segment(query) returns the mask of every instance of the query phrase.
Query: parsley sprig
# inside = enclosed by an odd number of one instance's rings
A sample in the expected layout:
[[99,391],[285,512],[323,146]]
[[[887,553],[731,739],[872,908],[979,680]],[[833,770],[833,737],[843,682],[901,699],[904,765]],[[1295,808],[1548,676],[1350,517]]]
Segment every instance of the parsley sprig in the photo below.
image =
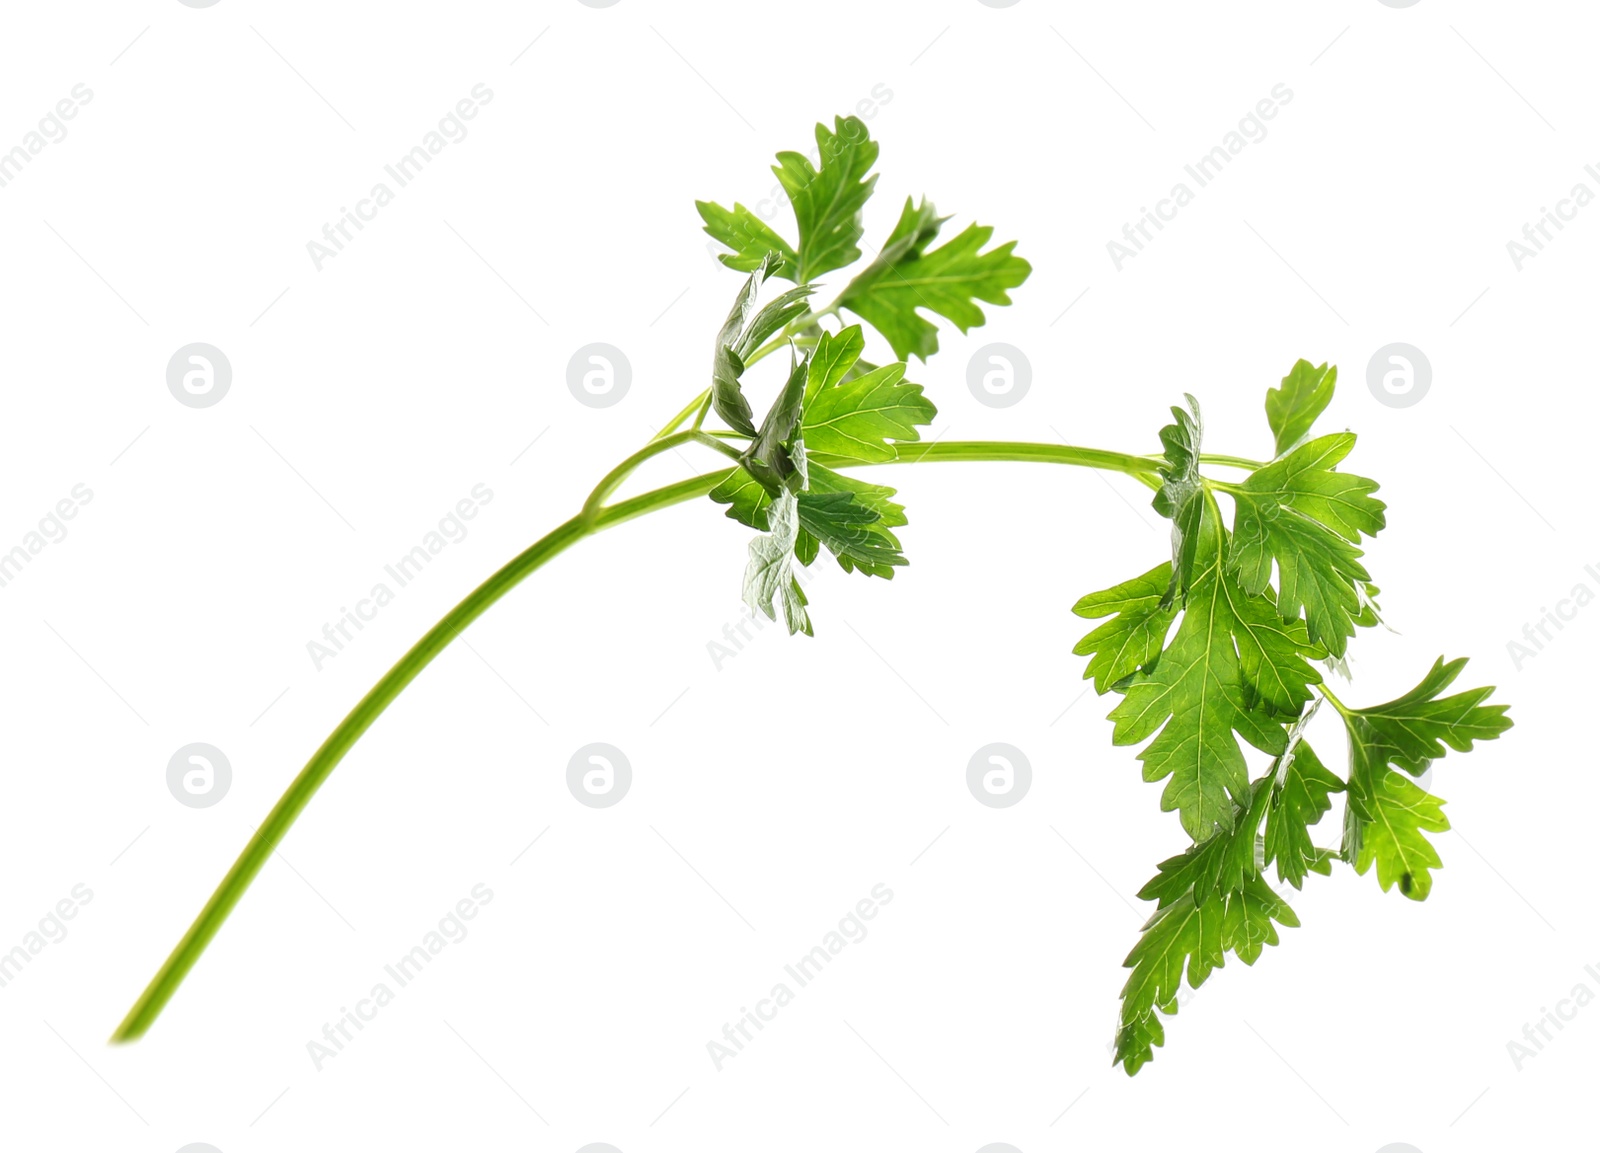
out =
[[[1295,888],[1342,863],[1415,901],[1427,898],[1441,859],[1433,839],[1450,828],[1439,799],[1417,782],[1433,760],[1498,736],[1512,724],[1486,687],[1447,694],[1466,662],[1439,660],[1414,689],[1386,705],[1348,706],[1327,687],[1325,672],[1341,669],[1356,631],[1381,621],[1362,546],[1386,525],[1377,483],[1343,469],[1357,442],[1353,433],[1311,434],[1334,394],[1337,370],[1300,361],[1265,399],[1274,452],[1268,461],[1208,452],[1200,402],[1187,395],[1146,454],[1042,443],[921,440],[937,412],[905,361],[938,352],[938,316],[963,332],[986,323],[982,305],[1005,305],[1032,267],[978,223],[937,244],[947,217],[908,197],[896,226],[863,264],[862,208],[875,189],[878,146],[855,116],[816,127],[819,166],[800,153],[780,153],[774,170],[794,210],[796,239],[789,241],[742,205],[697,204],[706,232],[728,249],[721,262],[746,275],[715,338],[705,386],[654,437],[604,475],[576,514],[507,562],[425,634],[348,714],[293,780],[112,1037],[132,1041],[149,1028],[305,806],[351,747],[429,662],[497,600],[551,559],[594,533],[669,506],[708,496],[752,531],[742,593],[748,606],[808,637],[818,631],[796,573],[828,553],[845,571],[889,579],[909,561],[895,532],[909,521],[894,489],[853,475],[862,468],[924,462],[1029,460],[1123,473],[1153,491],[1152,507],[1171,522],[1171,556],[1112,587],[1081,597],[1073,612],[1098,623],[1074,647],[1097,694],[1114,696],[1112,743],[1143,746],[1138,759],[1190,841],[1138,894],[1156,908],[1129,956],[1114,1057],[1131,1076],[1153,1057],[1184,980],[1196,989],[1231,955],[1251,966],[1299,919],[1269,877]],[[616,496],[643,463],[665,452],[694,448],[721,458],[716,469],[619,500]],[[1325,701],[1343,719],[1350,756],[1342,777],[1305,739],[1310,720]],[[777,353],[788,353],[788,373],[759,423],[744,390],[748,369]],[[829,306],[814,307],[819,277],[860,265]],[[1341,802],[1344,825],[1338,847],[1321,847],[1314,829]],[[883,365],[865,360],[869,328],[895,357]],[[1216,467],[1245,472],[1242,480],[1213,477]]]

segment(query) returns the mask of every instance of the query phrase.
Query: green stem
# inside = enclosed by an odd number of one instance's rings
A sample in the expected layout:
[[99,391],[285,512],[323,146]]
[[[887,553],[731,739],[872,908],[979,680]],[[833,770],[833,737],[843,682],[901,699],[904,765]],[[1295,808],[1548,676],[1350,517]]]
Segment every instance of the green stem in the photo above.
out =
[[[710,390],[708,389],[681,410],[671,420],[668,424],[660,429],[652,439],[661,439],[677,431],[685,420],[702,408],[702,403],[710,398]],[[699,428],[698,421],[694,427]]]
[[705,419],[711,409],[713,402],[713,389],[707,388],[701,395],[699,399],[699,406],[692,427],[697,430],[701,429]]
[[[736,459],[738,450],[697,429],[657,438],[606,475],[581,512],[526,548],[466,596],[405,653],[341,721],[286,789],[185,933],[112,1035],[112,1042],[129,1042],[142,1036],[154,1022],[305,807],[353,745],[424,668],[483,613],[529,575],[585,537],[660,509],[704,496],[731,473],[726,469],[695,476],[601,508],[600,503],[644,460],[685,442],[703,442]],[[1032,461],[1086,466],[1125,473],[1149,483],[1151,462],[1140,456],[1060,445],[977,441],[903,445],[906,455],[891,464],[949,461]],[[846,468],[875,463],[844,458],[821,458]]]
[[698,443],[712,448],[737,462],[741,456],[737,449],[721,440],[697,429],[691,429],[654,439],[618,465],[602,479],[587,499],[580,515],[592,520],[606,499],[646,460],[687,443]]

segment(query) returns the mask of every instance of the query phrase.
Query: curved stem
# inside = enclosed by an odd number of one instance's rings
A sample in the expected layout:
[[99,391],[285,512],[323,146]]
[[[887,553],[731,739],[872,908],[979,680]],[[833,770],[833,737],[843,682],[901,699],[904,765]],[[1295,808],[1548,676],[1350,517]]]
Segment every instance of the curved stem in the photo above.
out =
[[587,499],[580,516],[590,519],[594,517],[605,500],[645,461],[661,453],[691,442],[706,445],[736,461],[741,457],[739,451],[731,445],[696,428],[653,439],[606,474]]
[[[902,456],[895,463],[912,463],[946,461],[1015,461],[1066,464],[1119,472],[1139,478],[1152,476],[1156,466],[1146,457],[1125,453],[1060,444],[987,441],[936,441],[931,443],[903,442],[896,445]],[[829,459],[818,454],[818,459],[826,464]]]
[[692,427],[697,430],[701,429],[705,419],[711,409],[713,401],[713,392],[712,388],[707,388],[698,399],[698,409]]
[[[659,430],[652,439],[659,440],[677,431],[686,419],[695,414],[710,397],[710,389],[707,389],[686,406],[666,425]],[[698,421],[694,427],[698,428]]]
[[1219,454],[1204,454],[1200,456],[1201,463],[1254,471],[1265,467],[1265,463],[1241,457]]
[[[736,460],[738,451],[707,433],[692,430],[657,438],[607,475],[581,511],[518,554],[465,597],[404,654],[327,737],[273,807],[192,923],[112,1035],[112,1042],[134,1041],[149,1029],[308,803],[354,744],[432,660],[485,611],[536,570],[583,538],[656,510],[704,496],[731,474],[728,469],[701,474],[601,508],[600,504],[641,461],[690,440],[708,445]],[[1141,456],[1061,445],[977,441],[904,445],[907,455],[894,462],[873,462],[829,457],[838,467],[855,467],[871,463],[915,463],[934,461],[1034,461],[1077,465],[1123,472],[1150,484],[1151,463]]]

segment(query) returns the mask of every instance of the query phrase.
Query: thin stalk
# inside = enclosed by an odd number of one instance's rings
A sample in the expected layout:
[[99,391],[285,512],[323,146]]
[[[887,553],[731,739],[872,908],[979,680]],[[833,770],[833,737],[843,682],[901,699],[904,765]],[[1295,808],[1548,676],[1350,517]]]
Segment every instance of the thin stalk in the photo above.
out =
[[712,406],[713,400],[713,389],[707,388],[698,399],[698,411],[695,417],[692,427],[697,430],[701,429],[702,425]]
[[[709,434],[693,430],[657,438],[606,475],[582,511],[519,553],[464,598],[407,651],[340,722],[286,789],[111,1037],[112,1042],[134,1041],[149,1029],[305,807],[354,744],[425,667],[483,613],[529,575],[579,541],[602,530],[663,508],[704,496],[731,473],[726,469],[698,475],[604,507],[600,504],[645,459],[689,441],[707,444],[736,459],[739,452]],[[974,441],[906,445],[907,455],[892,463],[943,461],[1031,461],[1076,465],[1122,472],[1150,484],[1151,461],[1140,456],[1060,445]],[[855,467],[874,462],[831,457],[838,467]]]
[[597,513],[604,501],[646,460],[687,443],[699,443],[712,448],[737,462],[740,457],[739,451],[725,442],[697,429],[691,429],[654,439],[619,464],[605,476],[588,497],[580,515],[592,519]]
[[686,406],[666,425],[659,430],[652,439],[661,439],[677,431],[686,419],[695,414],[697,409],[701,409],[702,403],[710,397],[710,390],[708,389]]

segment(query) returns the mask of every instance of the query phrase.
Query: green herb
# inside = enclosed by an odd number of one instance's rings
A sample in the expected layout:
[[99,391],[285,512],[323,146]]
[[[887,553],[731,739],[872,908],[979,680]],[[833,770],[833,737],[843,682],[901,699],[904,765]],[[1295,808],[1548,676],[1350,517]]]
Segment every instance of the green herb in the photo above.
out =
[[[430,661],[485,610],[538,568],[585,537],[664,507],[707,496],[753,531],[742,591],[749,608],[811,637],[816,627],[796,573],[828,552],[844,570],[888,579],[908,561],[893,530],[908,524],[894,489],[849,474],[862,467],[960,461],[1026,461],[1102,469],[1127,476],[1154,491],[1153,508],[1172,522],[1170,558],[1075,604],[1076,614],[1100,622],[1074,646],[1097,693],[1114,695],[1112,743],[1140,745],[1144,779],[1163,783],[1161,808],[1175,812],[1190,842],[1139,893],[1156,908],[1129,956],[1114,1058],[1132,1075],[1154,1055],[1185,980],[1196,989],[1231,955],[1251,966],[1299,920],[1268,876],[1295,888],[1341,862],[1416,901],[1427,897],[1441,860],[1432,838],[1449,829],[1442,802],[1415,781],[1440,756],[1498,736],[1512,725],[1485,687],[1443,696],[1466,662],[1440,660],[1414,690],[1383,706],[1349,707],[1328,690],[1322,669],[1339,669],[1357,630],[1380,623],[1376,595],[1360,545],[1385,527],[1375,482],[1341,469],[1357,442],[1350,432],[1312,437],[1313,424],[1333,399],[1337,370],[1300,361],[1265,399],[1274,457],[1267,462],[1205,452],[1201,405],[1190,395],[1155,439],[1159,452],[1129,453],[1048,443],[919,440],[936,411],[903,361],[938,351],[936,315],[964,332],[986,321],[976,302],[1003,306],[1032,270],[1009,242],[988,248],[993,229],[973,223],[935,248],[944,221],[927,202],[908,199],[894,231],[825,309],[813,310],[816,278],[860,261],[861,209],[873,192],[878,146],[854,116],[817,129],[820,167],[798,153],[780,153],[775,171],[794,209],[797,240],[792,244],[742,206],[697,205],[707,233],[729,248],[722,263],[747,275],[714,342],[710,382],[660,433],[602,477],[580,511],[505,564],[423,636],[353,709],[295,778],[114,1034],[122,1042],[146,1032],[305,806],[354,743]],[[717,469],[621,500],[614,496],[645,460],[689,446],[721,456]],[[1332,772],[1304,736],[1324,700],[1342,717],[1351,754],[1345,776]],[[759,424],[743,390],[748,367],[787,349],[791,369]],[[1338,849],[1318,847],[1314,830],[1341,800],[1344,833]],[[883,366],[865,361],[868,331],[840,319],[845,310],[865,321],[896,358]],[[774,277],[794,284],[761,305],[762,288]],[[1243,471],[1243,480],[1211,476],[1217,467]],[[725,428],[704,427],[713,410]],[[1252,777],[1252,749],[1265,769]]]

